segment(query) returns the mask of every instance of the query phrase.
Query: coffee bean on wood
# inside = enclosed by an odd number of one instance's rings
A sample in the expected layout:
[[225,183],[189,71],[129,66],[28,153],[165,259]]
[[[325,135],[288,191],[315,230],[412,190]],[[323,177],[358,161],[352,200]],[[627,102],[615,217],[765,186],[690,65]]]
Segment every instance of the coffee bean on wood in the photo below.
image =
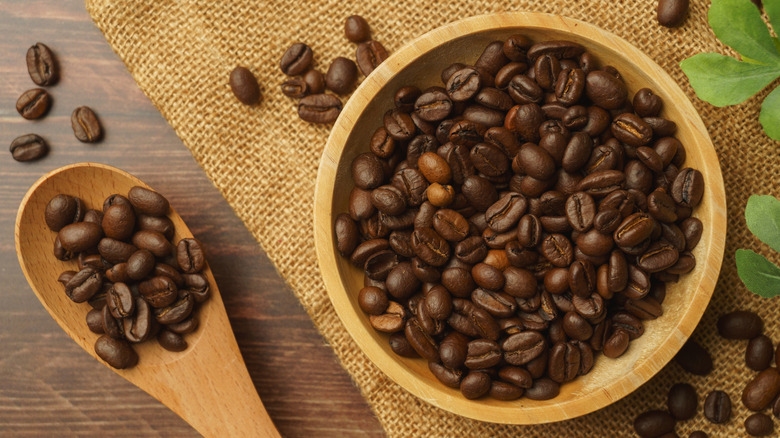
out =
[[48,112],[51,102],[51,98],[49,94],[46,90],[40,88],[36,88],[24,92],[19,98],[16,103],[16,111],[24,118],[30,120],[39,119]]
[[11,143],[9,149],[14,160],[21,162],[33,161],[43,157],[49,152],[49,147],[45,140],[36,134],[28,134],[16,138]]
[[[489,42],[473,65],[454,63],[441,72],[441,85],[422,89],[416,83],[400,87],[365,148],[350,164],[354,187],[349,198],[349,214],[338,214],[335,223],[337,249],[367,276],[357,302],[377,331],[391,333],[391,348],[400,355],[425,357],[432,375],[447,386],[460,389],[466,398],[493,397],[503,401],[524,396],[538,401],[555,397],[568,382],[590,371],[598,354],[617,359],[645,332],[644,321],[663,315],[664,282],[691,271],[697,262],[690,252],[702,234],[703,224],[689,216],[706,194],[701,172],[685,166],[685,146],[673,137],[675,124],[657,115],[665,102],[648,87],[632,95],[614,67],[597,68],[599,62],[579,44],[565,41],[535,42],[517,34],[504,41]],[[678,354],[678,362],[691,372],[706,375],[713,367],[709,354],[692,341]],[[676,387],[670,394],[670,409],[679,418],[688,418],[698,402],[690,387]],[[638,423],[648,437],[671,432],[676,418],[669,413],[653,414]],[[370,40],[358,46],[357,63],[365,75],[382,59],[380,47]]]
[[40,86],[47,86],[54,85],[58,79],[58,67],[55,56],[49,47],[44,44],[39,42],[29,48],[26,55],[26,62],[29,75],[33,82]]
[[91,108],[84,106],[75,109],[71,116],[71,124],[75,136],[80,142],[91,143],[99,141],[102,137],[102,129],[99,120],[94,112]]

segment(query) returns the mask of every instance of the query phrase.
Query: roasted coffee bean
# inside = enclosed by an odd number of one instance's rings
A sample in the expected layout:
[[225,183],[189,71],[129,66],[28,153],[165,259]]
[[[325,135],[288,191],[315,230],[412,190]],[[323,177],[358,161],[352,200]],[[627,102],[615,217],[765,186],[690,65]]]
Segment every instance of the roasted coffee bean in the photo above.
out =
[[563,69],[557,77],[557,81],[555,87],[555,94],[558,99],[558,101],[566,105],[572,105],[578,101],[579,101],[583,93],[585,85],[585,75],[584,71],[578,68],[573,69]]
[[419,356],[409,343],[405,336],[402,332],[395,332],[389,335],[389,344],[393,352],[398,355],[404,357],[414,358],[418,358]]
[[746,349],[745,360],[747,367],[755,371],[761,371],[767,369],[771,364],[775,351],[770,338],[765,335],[760,335],[750,340]]
[[101,224],[104,233],[106,237],[118,240],[127,240],[132,236],[135,225],[136,218],[132,207],[126,204],[120,204],[109,207],[105,212]]
[[501,233],[510,230],[520,219],[527,209],[527,201],[525,197],[519,193],[509,192],[503,196],[486,210],[485,216],[489,227],[495,231]]
[[475,63],[475,67],[479,69],[483,69],[492,76],[495,76],[496,74],[509,60],[505,55],[503,51],[504,41],[493,41],[487,45]]
[[486,369],[494,366],[501,362],[502,358],[501,350],[498,344],[494,341],[483,339],[477,339],[468,343],[467,348],[467,355],[463,365],[470,369]]
[[370,39],[370,28],[366,20],[362,16],[356,15],[350,15],[345,22],[345,35],[348,40],[355,43],[360,43]]
[[695,389],[690,385],[686,383],[677,383],[670,388],[667,401],[667,407],[670,414],[677,420],[682,421],[690,419],[694,417],[696,413],[698,402],[698,398]]
[[767,368],[754,377],[745,387],[742,394],[742,401],[745,407],[753,411],[761,411],[768,407],[780,393],[780,375],[776,368]]
[[407,206],[405,196],[399,189],[392,185],[385,185],[374,189],[371,194],[371,200],[373,205],[380,211],[388,215],[395,216],[404,212]]
[[576,230],[580,232],[587,231],[593,224],[597,210],[595,202],[591,196],[583,192],[577,192],[567,198],[565,207],[566,211],[566,217],[570,225]]
[[589,174],[579,182],[576,187],[577,191],[582,191],[594,196],[604,196],[622,188],[625,183],[625,174],[616,170],[604,170],[595,172]]
[[45,221],[50,230],[57,232],[67,225],[80,221],[83,213],[83,206],[80,198],[62,194],[57,194],[47,204],[44,215]]
[[634,247],[649,239],[655,226],[655,221],[648,215],[644,213],[635,213],[626,217],[614,233],[614,239],[616,244],[621,247],[627,248]]
[[525,397],[531,400],[548,400],[556,397],[560,391],[560,385],[552,380],[547,378],[534,379],[532,386],[525,390]]
[[704,415],[709,421],[716,424],[720,424],[728,422],[731,416],[731,402],[727,393],[717,390],[715,390],[710,392],[705,400],[704,407]]
[[337,216],[334,227],[337,244],[337,248],[342,255],[348,257],[356,247],[359,241],[359,233],[357,225],[347,214],[342,213]]
[[133,280],[141,280],[150,274],[153,270],[155,266],[155,259],[153,254],[147,250],[143,249],[137,251],[132,255],[130,257],[127,262],[126,272],[129,278]]
[[500,344],[504,352],[504,358],[506,362],[512,365],[524,365],[537,357],[548,348],[545,339],[539,332],[533,331],[526,331],[509,336]]
[[173,280],[168,277],[162,276],[158,276],[139,283],[138,289],[143,298],[151,305],[156,308],[163,308],[170,305],[176,301],[178,294],[178,289]]
[[[259,102],[260,96],[260,89],[256,78],[250,70],[242,66],[237,66],[231,72],[229,78],[229,84],[232,91],[236,98],[241,102],[247,105],[253,105]],[[298,81],[297,87],[291,87],[291,85],[286,83],[282,85],[282,89],[285,94],[292,97],[302,97],[306,92],[306,88],[299,79],[294,81]],[[289,92],[292,88],[296,88],[300,91],[293,93]]]
[[507,401],[515,400],[521,397],[523,393],[523,389],[512,384],[500,381],[494,381],[491,382],[491,386],[488,394],[489,396],[498,400]]
[[543,149],[531,143],[526,143],[521,147],[519,152],[515,159],[518,166],[524,173],[534,178],[541,180],[545,180],[551,177],[556,172],[555,163],[552,157]]
[[302,98],[309,94],[309,88],[307,83],[302,79],[297,78],[293,78],[285,81],[281,84],[281,90],[283,94],[289,97],[294,98]]
[[325,79],[323,74],[319,71],[315,69],[310,69],[304,74],[302,79],[306,85],[307,89],[307,94],[319,94],[324,92],[325,88]]
[[373,328],[376,330],[387,333],[394,333],[403,330],[406,318],[406,313],[403,306],[393,301],[390,301],[387,308],[383,314],[379,315],[373,315],[369,316],[369,321]]
[[[422,94],[422,92],[417,86],[405,86],[398,89],[395,93],[394,100],[395,107],[404,112],[412,112],[415,108],[415,103]],[[428,119],[424,118],[422,119],[426,120]]]
[[684,168],[679,172],[672,185],[671,190],[671,195],[675,202],[685,207],[694,207],[698,205],[703,197],[704,189],[704,182],[702,174],[698,170],[690,168]]
[[573,250],[572,245],[568,238],[561,234],[549,234],[542,242],[542,255],[555,266],[562,267],[566,267],[570,265],[573,259]]
[[[170,206],[168,200],[157,192],[140,186],[131,187],[127,198],[135,209],[140,213],[152,216],[164,216],[169,212]],[[104,213],[107,213],[107,209]]]
[[163,263],[156,263],[153,272],[153,276],[164,276],[169,278],[173,280],[177,287],[181,287],[184,283],[182,276],[178,270],[167,264]]
[[689,0],[659,0],[656,12],[657,12],[657,20],[660,25],[671,28],[678,26],[683,23],[687,15],[689,6]]
[[86,316],[86,322],[89,329],[94,333],[99,334],[103,334],[104,332],[103,320],[102,311],[97,309],[91,309]]
[[103,212],[104,212],[110,207],[117,204],[125,204],[132,205],[128,199],[124,196],[119,194],[111,194],[104,200],[102,208]]
[[[383,174],[382,161],[374,155],[369,153],[364,153],[357,156],[352,162],[351,168],[353,180],[356,186],[362,189],[369,190],[377,187],[382,184]],[[355,199],[360,193],[356,194],[354,191],[350,198],[351,211],[354,209],[356,214],[353,214],[353,219],[364,219],[365,214],[359,213],[369,211],[361,205],[362,199]]]
[[42,86],[47,86],[54,85],[57,81],[59,76],[58,71],[59,71],[57,63],[53,53],[45,44],[39,42],[29,48],[26,55],[26,63],[29,75],[35,84]]
[[676,362],[684,369],[690,373],[703,376],[708,374],[712,371],[713,367],[712,359],[708,351],[692,339],[689,339],[680,350],[675,357]]
[[61,244],[64,249],[70,252],[75,253],[86,251],[95,247],[103,236],[103,232],[100,226],[93,223],[83,222],[79,222],[64,226],[58,233],[58,237]]
[[199,324],[197,317],[191,316],[178,323],[170,324],[166,325],[166,329],[174,333],[181,334],[185,334],[194,332],[197,328]]
[[188,346],[182,335],[169,330],[163,329],[157,335],[157,339],[159,344],[166,350],[176,352],[180,352],[186,350]]
[[429,361],[438,361],[439,358],[438,345],[422,327],[417,317],[413,317],[406,321],[404,332],[408,341],[415,351],[422,357]]
[[95,344],[95,351],[98,356],[112,367],[118,369],[124,369],[132,367],[136,365],[138,361],[138,356],[127,341],[113,338],[107,335],[102,335],[97,340]]
[[661,98],[655,94],[650,88],[643,88],[638,90],[634,96],[632,106],[634,110],[639,117],[654,117],[658,115],[663,104]]
[[452,74],[447,83],[446,88],[447,93],[454,102],[467,101],[476,95],[482,87],[482,78],[478,70],[473,67],[466,67]]
[[507,86],[507,91],[509,95],[515,103],[520,104],[540,103],[544,96],[544,92],[540,86],[535,81],[524,75],[515,75],[510,81]]
[[337,97],[331,94],[311,94],[299,100],[298,109],[298,115],[303,120],[312,123],[333,123],[337,118],[342,108],[341,100]]
[[325,77],[325,81],[327,88],[338,94],[347,94],[353,89],[357,80],[357,67],[352,60],[342,57],[338,57],[334,59],[329,67]]
[[109,238],[103,238],[99,240],[98,246],[98,250],[101,256],[110,263],[114,264],[119,263],[126,262],[133,253],[139,249],[135,246],[124,242]]
[[24,119],[32,120],[40,118],[47,113],[51,104],[51,98],[47,91],[38,87],[24,92],[18,99],[16,103],[16,110]]
[[98,292],[102,286],[103,276],[101,272],[90,266],[87,266],[74,275],[65,285],[65,291],[67,296],[74,302],[79,303],[86,301]]
[[751,339],[762,333],[763,329],[763,320],[756,314],[749,311],[734,311],[720,316],[717,322],[718,331],[721,336],[727,339]]
[[668,194],[661,190],[655,190],[647,196],[648,211],[653,218],[661,222],[667,223],[671,223],[677,220],[676,206],[673,199]]
[[376,41],[370,40],[357,45],[356,58],[357,64],[362,73],[367,76],[376,68],[388,57],[388,53],[382,44]]
[[613,135],[620,141],[632,146],[639,147],[647,144],[652,140],[653,132],[651,127],[639,117],[631,113],[624,113],[615,118],[612,123],[611,128]]
[[[430,371],[438,380],[446,386],[453,388],[459,388],[463,377],[463,371],[459,369],[452,369],[435,362],[429,362],[428,365]],[[415,357],[420,357],[415,353]]]
[[470,371],[463,379],[460,384],[460,390],[464,397],[471,400],[480,398],[485,395],[490,391],[491,383],[491,379],[486,373],[479,371]]
[[9,149],[14,160],[21,162],[33,161],[41,158],[47,154],[49,150],[48,145],[43,138],[35,134],[28,134],[15,138],[10,145]]
[[766,436],[771,435],[774,429],[774,425],[772,419],[768,415],[761,413],[755,413],[746,418],[744,424],[746,432],[751,436]]
[[596,289],[596,273],[592,263],[588,261],[576,260],[569,267],[569,287],[572,293],[577,296],[586,297],[590,296]]
[[548,362],[548,376],[554,381],[560,383],[570,382],[579,374],[581,363],[580,349],[569,342],[559,342],[552,346]]
[[488,143],[478,143],[470,150],[470,156],[472,163],[477,170],[488,177],[498,177],[506,173],[509,169],[510,163],[507,157],[499,147]]
[[535,143],[540,139],[539,128],[545,120],[543,111],[540,106],[535,103],[516,105],[508,112],[506,117],[504,127],[509,130],[518,134],[525,141]]
[[425,296],[424,302],[426,310],[429,316],[438,320],[444,320],[448,318],[452,311],[452,298],[447,289],[439,285],[435,285]]
[[553,56],[548,54],[543,54],[535,58],[533,71],[535,80],[540,87],[546,90],[554,91],[558,77],[561,72],[561,65],[559,60]]
[[370,142],[370,149],[377,157],[384,158],[390,158],[395,153],[396,141],[392,138],[384,127],[380,126],[374,133]]
[[617,329],[612,332],[612,334],[605,338],[602,351],[606,357],[613,358],[619,357],[627,350],[630,339],[628,332],[622,329]]
[[67,285],[67,284],[73,277],[77,272],[75,271],[69,270],[67,271],[63,271],[59,276],[57,281],[61,283],[63,287]]
[[416,292],[420,284],[420,282],[414,274],[411,264],[408,262],[400,262],[387,274],[387,278],[385,281],[388,293],[397,299],[401,300],[407,298]]
[[132,237],[133,245],[139,249],[144,249],[148,250],[157,257],[164,258],[173,252],[173,247],[163,235],[154,231],[147,231],[143,230],[135,233]]
[[71,116],[71,124],[75,136],[80,142],[91,143],[99,141],[102,137],[102,129],[99,121],[93,110],[85,106],[75,108]]
[[685,219],[680,226],[686,241],[685,250],[688,251],[692,251],[696,246],[700,240],[703,230],[703,223],[697,218],[692,217]]
[[197,273],[193,274],[182,274],[183,282],[183,286],[180,290],[179,295],[186,293],[193,297],[196,304],[206,301],[210,295],[210,289],[209,282],[203,274]]
[[476,175],[466,177],[461,187],[462,193],[471,205],[478,211],[485,211],[498,200],[498,194],[494,185],[484,178]]
[[527,51],[532,45],[532,41],[527,37],[523,35],[512,35],[504,41],[502,49],[505,56],[512,61],[523,62],[527,60]]
[[429,183],[447,184],[451,178],[452,174],[449,164],[439,155],[433,152],[426,152],[420,156],[417,163],[420,171]]
[[637,259],[637,266],[648,273],[653,273],[662,271],[672,267],[677,263],[679,257],[679,253],[671,244],[662,242],[655,242]]
[[437,232],[430,228],[415,229],[412,236],[412,242],[416,255],[422,260],[428,264],[434,266],[442,266],[448,261],[450,254],[450,247],[446,240],[440,236]]
[[634,431],[642,438],[654,438],[664,436],[668,433],[673,432],[675,424],[675,418],[667,412],[659,410],[652,410],[640,414],[634,421]]
[[[154,309],[154,316],[159,324],[170,324],[179,322],[188,317],[192,312],[194,304],[194,298],[188,294],[184,294],[171,304],[165,307],[157,308]],[[160,278],[167,278],[165,277],[157,277]]]
[[296,76],[302,74],[307,71],[312,62],[313,54],[312,49],[307,45],[303,43],[295,43],[286,50],[281,59],[280,63],[280,67],[283,73],[289,76]]
[[143,214],[138,214],[136,217],[136,227],[140,230],[156,231],[162,234],[168,239],[172,239],[174,234],[175,228],[173,223],[167,216],[154,216]]
[[414,110],[420,118],[426,121],[433,122],[442,120],[449,116],[453,108],[453,103],[449,96],[443,91],[436,89],[424,93],[419,96],[414,103]]
[[426,190],[427,199],[435,206],[440,207],[447,207],[453,202],[455,195],[455,191],[451,185],[442,185],[438,183],[432,183]]
[[585,92],[588,98],[595,104],[604,109],[609,110],[620,108],[625,104],[627,97],[627,91],[624,83],[619,79],[607,72],[598,70],[590,72],[586,77],[586,81]]
[[135,343],[139,343],[145,341],[151,337],[155,329],[155,321],[152,315],[152,311],[146,301],[139,297],[135,299],[135,312],[130,316],[122,319],[124,337],[129,341]]
[[449,241],[458,242],[466,238],[469,232],[469,224],[463,216],[454,210],[446,209],[440,209],[434,214],[433,221],[434,229],[443,237]]
[[118,319],[129,317],[135,312],[135,299],[129,287],[125,284],[120,282],[121,283],[115,283],[107,293],[106,301],[112,316]]

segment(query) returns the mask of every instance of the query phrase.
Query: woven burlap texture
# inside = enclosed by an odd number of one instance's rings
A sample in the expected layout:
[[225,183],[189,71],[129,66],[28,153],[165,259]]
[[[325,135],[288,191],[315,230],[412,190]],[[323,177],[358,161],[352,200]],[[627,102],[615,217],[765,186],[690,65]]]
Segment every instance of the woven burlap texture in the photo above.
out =
[[[737,276],[733,252],[744,246],[767,253],[767,248],[749,234],[742,214],[750,193],[780,194],[778,185],[780,144],[765,137],[758,122],[761,95],[735,107],[716,108],[697,99],[677,63],[701,51],[732,52],[716,40],[706,23],[709,2],[692,0],[688,21],[680,28],[670,30],[656,25],[654,0],[537,0],[502,2],[485,0],[443,2],[366,0],[361,2],[318,0],[304,2],[249,0],[86,0],[87,10],[139,85],[157,107],[267,253],[359,387],[389,436],[575,436],[592,437],[632,435],[632,420],[643,410],[665,408],[667,390],[675,382],[688,381],[696,386],[700,400],[697,418],[677,425],[680,437],[700,428],[713,436],[744,436],[743,420],[750,414],[739,401],[743,385],[754,375],[743,366],[745,342],[721,342],[714,329],[718,315],[737,308],[752,309],[764,317],[768,334],[778,334],[780,301],[759,299],[745,290]],[[693,338],[709,348],[717,369],[707,377],[691,376],[672,363],[640,389],[614,405],[579,419],[543,426],[505,426],[474,421],[445,412],[414,397],[386,378],[360,351],[338,319],[328,299],[319,271],[314,248],[312,216],[314,188],[318,164],[330,127],[310,125],[296,118],[296,101],[281,95],[280,84],[285,78],[278,66],[283,51],[294,42],[306,41],[315,51],[315,62],[322,72],[336,56],[354,57],[355,46],[343,38],[343,20],[351,14],[362,14],[371,24],[373,37],[392,51],[435,27],[469,16],[513,10],[525,10],[555,13],[593,23],[633,43],[661,65],[685,90],[698,109],[710,133],[722,165],[728,197],[728,237],[722,273],[712,301]],[[231,93],[226,79],[237,64],[249,67],[261,82],[263,102],[254,108],[240,104]],[[730,393],[735,412],[727,425],[712,425],[701,416],[703,399],[713,387]]]

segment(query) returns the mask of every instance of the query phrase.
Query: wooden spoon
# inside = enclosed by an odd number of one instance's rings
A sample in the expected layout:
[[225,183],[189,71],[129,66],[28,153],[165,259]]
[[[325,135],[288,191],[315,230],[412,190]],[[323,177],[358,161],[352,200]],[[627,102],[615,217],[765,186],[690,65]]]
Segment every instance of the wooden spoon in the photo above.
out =
[[[139,356],[139,362],[134,368],[122,370],[111,369],[167,406],[205,436],[253,436],[280,437],[255,389],[239,350],[211,271],[207,266],[203,271],[211,286],[211,297],[196,309],[200,323],[197,331],[186,336],[189,348],[181,353],[169,352],[153,341],[133,345]],[[94,342],[99,337],[87,328],[85,317],[90,307],[85,303],[77,304],[70,300],[56,279],[63,270],[77,270],[75,261],[61,262],[53,256],[54,233],[44,223],[45,206],[54,195],[62,193],[80,197],[89,208],[102,209],[103,199],[114,193],[125,195],[132,186],[150,187],[132,175],[107,165],[95,163],[79,163],[57,169],[45,175],[30,188],[20,205],[15,226],[16,249],[21,267],[31,287],[45,308],[68,335],[86,351],[102,363],[108,366],[94,351]],[[193,235],[172,207],[169,216],[176,228],[174,242]]]

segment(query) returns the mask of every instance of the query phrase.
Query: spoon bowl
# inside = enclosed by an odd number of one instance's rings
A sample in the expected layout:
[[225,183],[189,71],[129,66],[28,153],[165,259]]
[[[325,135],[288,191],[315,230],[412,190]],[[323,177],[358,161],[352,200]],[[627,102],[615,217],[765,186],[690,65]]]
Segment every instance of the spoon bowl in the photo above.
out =
[[[184,352],[169,352],[153,341],[132,345],[139,357],[138,365],[129,369],[111,369],[167,406],[205,436],[279,436],[255,389],[239,350],[211,269],[207,265],[202,272],[210,282],[211,296],[195,310],[199,323],[198,329],[185,337],[189,347]],[[15,242],[20,265],[31,287],[44,307],[65,332],[80,346],[104,365],[109,366],[94,352],[94,343],[99,336],[88,329],[85,318],[90,308],[87,303],[74,303],[66,295],[62,286],[57,280],[60,273],[67,270],[77,270],[76,261],[59,261],[53,255],[53,244],[56,234],[49,229],[44,220],[44,212],[49,199],[60,193],[78,197],[90,208],[101,209],[104,199],[114,193],[126,195],[132,186],[150,187],[134,176],[117,168],[97,163],[78,163],[57,169],[43,176],[28,191],[19,207],[15,227]],[[175,226],[174,242],[193,235],[172,206],[168,215]]]

